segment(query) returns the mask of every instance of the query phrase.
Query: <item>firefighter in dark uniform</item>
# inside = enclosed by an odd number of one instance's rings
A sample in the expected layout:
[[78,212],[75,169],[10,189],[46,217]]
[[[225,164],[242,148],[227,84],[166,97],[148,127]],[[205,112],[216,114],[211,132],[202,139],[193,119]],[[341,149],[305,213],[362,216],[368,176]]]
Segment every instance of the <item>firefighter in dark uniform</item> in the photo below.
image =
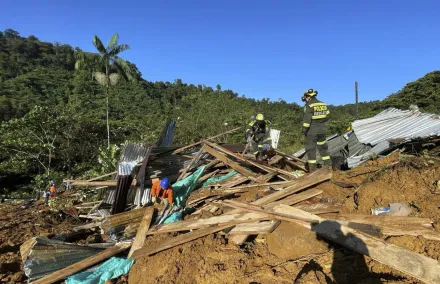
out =
[[262,160],[267,150],[271,149],[271,143],[270,130],[268,126],[268,122],[264,118],[263,114],[257,114],[254,120],[250,122],[246,131],[246,137],[247,141],[250,145],[251,152],[255,155],[257,160]]
[[316,153],[316,149],[317,147],[325,166],[331,166],[331,161],[328,150],[328,146],[326,142],[326,123],[328,119],[329,111],[327,105],[316,98],[318,91],[309,88],[303,95],[302,99],[305,103],[304,111],[303,134],[305,137],[305,149],[307,154],[310,173],[315,170],[317,166]]

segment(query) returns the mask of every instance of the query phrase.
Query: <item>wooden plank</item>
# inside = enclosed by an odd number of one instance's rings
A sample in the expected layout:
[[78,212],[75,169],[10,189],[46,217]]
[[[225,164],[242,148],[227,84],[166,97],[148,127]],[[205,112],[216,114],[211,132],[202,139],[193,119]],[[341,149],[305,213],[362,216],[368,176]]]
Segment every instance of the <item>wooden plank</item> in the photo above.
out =
[[272,218],[279,220],[284,220],[288,221],[292,219],[306,222],[311,223],[317,223],[319,219],[316,219],[306,218],[299,215],[299,216],[288,215],[276,213],[271,211],[265,210],[260,207],[257,206],[239,202],[232,200],[224,200],[223,203],[224,204],[231,207],[239,209],[245,211],[258,213],[265,214]]
[[193,158],[184,170],[180,175],[177,180],[178,181],[184,178],[186,173],[192,168],[194,164],[196,164],[199,159],[204,152],[204,148],[203,146]]
[[286,154],[276,149],[275,148],[275,152],[278,154],[291,159],[295,161],[300,162],[304,164],[306,164],[306,161],[302,159],[295,157],[296,156]]
[[88,213],[87,215],[90,215],[92,212],[100,207],[104,200],[101,200],[101,201],[91,208],[91,209]]
[[282,204],[289,205],[293,205],[303,201],[309,199],[322,193],[323,192],[322,190],[314,189],[310,189],[300,193],[294,194],[283,199],[269,204],[263,207],[266,209],[268,209],[272,208],[277,205]]
[[222,188],[232,188],[245,182],[249,180],[247,177],[240,176],[233,180],[226,183]]
[[214,143],[208,142],[210,141],[205,141],[205,145],[206,144],[214,148],[223,153],[231,156],[243,162],[247,163],[263,170],[267,172],[276,172],[295,178],[297,177],[293,174],[284,170],[273,167],[260,164],[235,154],[220,146]]
[[431,240],[440,241],[440,233],[436,232],[432,225],[431,219],[414,217],[392,216],[380,216],[345,214],[340,214],[338,215],[322,216],[327,217],[331,220],[337,221],[342,224],[348,225],[352,222],[373,225],[378,227],[381,229],[381,233],[386,236],[400,236],[404,235],[417,236],[422,236],[427,239]]
[[266,183],[274,177],[277,176],[278,173],[276,172],[271,172],[267,173],[267,174],[260,177],[258,177],[256,182],[259,183]]
[[278,155],[276,155],[272,157],[268,162],[269,165],[272,165],[277,163],[284,158],[282,157],[284,156]]
[[295,168],[301,170],[305,172],[309,172],[308,171],[305,167],[300,165],[295,162],[291,161],[287,159],[284,160],[286,164],[293,168]]
[[[201,183],[205,181],[216,174],[221,170],[219,169],[215,170],[214,171],[203,176],[198,179],[197,183]],[[206,171],[206,168],[205,169]]]
[[131,258],[131,257],[135,250],[136,250],[144,246],[145,241],[147,232],[149,230],[153,215],[154,211],[154,208],[150,207],[152,208],[148,208],[145,212],[145,214],[137,230],[137,233],[132,245],[130,251],[127,258]]
[[[186,150],[187,149],[194,147],[203,143],[203,141],[199,141],[199,142],[194,143],[180,148],[175,150],[170,154],[177,154]],[[235,132],[241,129],[241,127],[240,127],[233,129],[229,131],[222,133],[218,135],[207,138],[204,140],[212,140],[219,137]]]
[[227,224],[232,225],[244,223],[271,219],[265,214],[250,212],[252,213],[247,213],[225,214],[208,218],[191,220],[187,220],[176,222],[164,224],[151,228],[147,233],[147,235],[162,233],[166,233],[199,229],[215,225],[223,225]]
[[116,171],[106,174],[87,180],[89,182],[95,181],[108,176],[114,175],[118,173],[118,171]]
[[[308,199],[322,193],[322,190],[312,189],[296,194],[291,195],[291,196],[276,202],[271,203],[268,205],[264,206],[265,209],[273,208],[275,206],[279,204],[283,204],[292,205]],[[230,237],[230,241],[238,245],[240,245],[244,243],[250,234],[240,234],[235,232],[239,230],[241,225],[239,225],[234,228],[230,233],[235,236],[231,238]],[[258,225],[263,223],[259,222],[253,222],[254,226],[257,228],[260,226],[264,229],[264,225]]]
[[206,228],[204,229],[196,230],[186,234],[182,234],[176,237],[167,240],[158,246],[158,245],[144,247],[135,251],[132,256],[132,259],[137,259],[141,257],[150,255],[172,248],[179,245],[183,244],[216,232],[232,227],[233,226],[229,225],[224,225]]
[[87,186],[115,186],[117,185],[117,181],[116,180],[98,181],[90,181],[92,182],[85,180],[63,180],[63,182],[69,182],[73,185],[71,186],[82,186],[80,185]]
[[31,283],[35,284],[50,284],[64,279],[71,275],[72,275],[85,269],[107,259],[127,249],[131,246],[131,243],[119,243],[114,246],[103,251],[95,255],[78,262],[65,268],[61,269],[46,276]]
[[266,205],[277,200],[284,198],[292,194],[326,181],[330,179],[332,175],[331,171],[325,168],[319,170],[307,175],[305,175],[293,181],[291,185],[284,189],[271,194],[261,198],[250,204],[256,205]]
[[261,222],[254,222],[250,223],[240,224],[235,227],[228,233],[230,236],[237,235],[244,235],[242,234],[249,235],[253,235],[268,234],[273,232],[278,226],[281,222],[278,220],[271,220],[273,221]]
[[244,176],[252,180],[256,180],[256,176],[249,170],[248,170],[241,166],[237,163],[228,158],[223,154],[217,151],[210,147],[205,145],[205,151],[212,155],[232,168]]
[[355,230],[339,224],[337,222],[326,220],[320,217],[290,206],[283,205],[279,205],[273,209],[277,213],[295,216],[301,216],[305,218],[311,218],[318,219],[320,223],[313,226],[304,222],[292,221],[305,227],[310,228],[319,235],[325,238],[342,245],[357,252],[368,256],[379,262],[409,275],[421,281],[431,284],[440,283],[440,265],[437,260],[424,256],[381,240],[371,236],[360,233]]
[[[322,182],[330,179],[332,175],[328,169],[321,169],[319,170],[307,175],[305,175],[291,182],[289,186],[284,189],[271,194],[261,198],[251,203],[251,204],[256,205],[266,205],[270,203],[283,198],[294,193],[305,189],[306,188],[316,185]],[[250,235],[235,235],[231,240],[233,243],[240,244],[244,243],[249,236]],[[233,211],[230,213],[235,213],[240,211]]]
[[102,222],[101,227],[102,229],[107,230],[112,227],[123,225],[135,222],[140,221],[145,214],[146,209],[148,208],[139,208],[141,209],[137,209],[126,212],[116,214],[108,217]]

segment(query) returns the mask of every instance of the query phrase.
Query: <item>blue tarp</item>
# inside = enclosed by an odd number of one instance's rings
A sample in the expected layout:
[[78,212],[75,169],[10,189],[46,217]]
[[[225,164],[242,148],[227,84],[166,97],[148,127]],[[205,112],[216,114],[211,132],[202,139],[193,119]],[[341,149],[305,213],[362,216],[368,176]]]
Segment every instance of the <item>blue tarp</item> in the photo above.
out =
[[87,271],[76,274],[66,279],[66,284],[104,284],[108,280],[116,278],[120,276],[128,273],[134,262],[134,260],[122,258],[113,257],[101,264],[96,270],[92,271]]

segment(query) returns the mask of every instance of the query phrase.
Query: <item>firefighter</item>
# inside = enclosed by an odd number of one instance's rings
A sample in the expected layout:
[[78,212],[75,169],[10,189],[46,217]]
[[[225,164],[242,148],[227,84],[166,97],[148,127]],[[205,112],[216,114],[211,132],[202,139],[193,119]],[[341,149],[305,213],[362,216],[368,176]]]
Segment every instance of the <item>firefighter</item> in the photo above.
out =
[[302,100],[305,104],[304,111],[303,130],[303,134],[305,137],[305,149],[307,154],[309,170],[311,172],[315,170],[317,166],[316,153],[316,149],[317,147],[325,166],[331,166],[331,161],[328,150],[328,146],[326,142],[326,123],[328,119],[329,111],[327,105],[316,98],[318,91],[310,89],[303,94]]
[[247,142],[250,143],[250,147],[252,154],[254,154],[257,160],[263,159],[267,150],[271,149],[271,143],[270,130],[268,126],[268,121],[265,120],[263,114],[257,114],[255,118],[249,124],[245,134]]

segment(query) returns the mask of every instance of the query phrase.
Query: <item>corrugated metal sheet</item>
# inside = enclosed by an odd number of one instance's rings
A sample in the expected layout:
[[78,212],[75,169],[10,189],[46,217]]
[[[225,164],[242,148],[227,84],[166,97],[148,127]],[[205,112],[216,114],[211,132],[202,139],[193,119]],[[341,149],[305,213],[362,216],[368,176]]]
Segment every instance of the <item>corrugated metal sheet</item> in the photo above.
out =
[[347,164],[349,168],[352,168],[357,166],[369,160],[374,156],[378,156],[381,153],[385,151],[390,148],[390,143],[387,141],[382,141],[374,147],[362,155],[355,156],[347,158]]
[[175,125],[176,125],[175,121],[171,120],[169,120],[165,126],[157,143],[157,146],[160,147],[164,147],[171,146],[172,144],[174,133]]
[[375,116],[370,118],[355,121],[352,125],[357,137],[361,143],[375,145],[383,141],[395,139],[403,139],[408,140],[416,138],[420,138],[440,135],[440,116],[438,115],[423,113],[417,111],[401,110],[393,108],[389,108]]
[[126,175],[130,175],[135,165],[144,159],[144,158],[148,152],[149,148],[141,144],[138,144],[126,141],[122,147],[120,161],[118,164],[118,174],[122,176]]

